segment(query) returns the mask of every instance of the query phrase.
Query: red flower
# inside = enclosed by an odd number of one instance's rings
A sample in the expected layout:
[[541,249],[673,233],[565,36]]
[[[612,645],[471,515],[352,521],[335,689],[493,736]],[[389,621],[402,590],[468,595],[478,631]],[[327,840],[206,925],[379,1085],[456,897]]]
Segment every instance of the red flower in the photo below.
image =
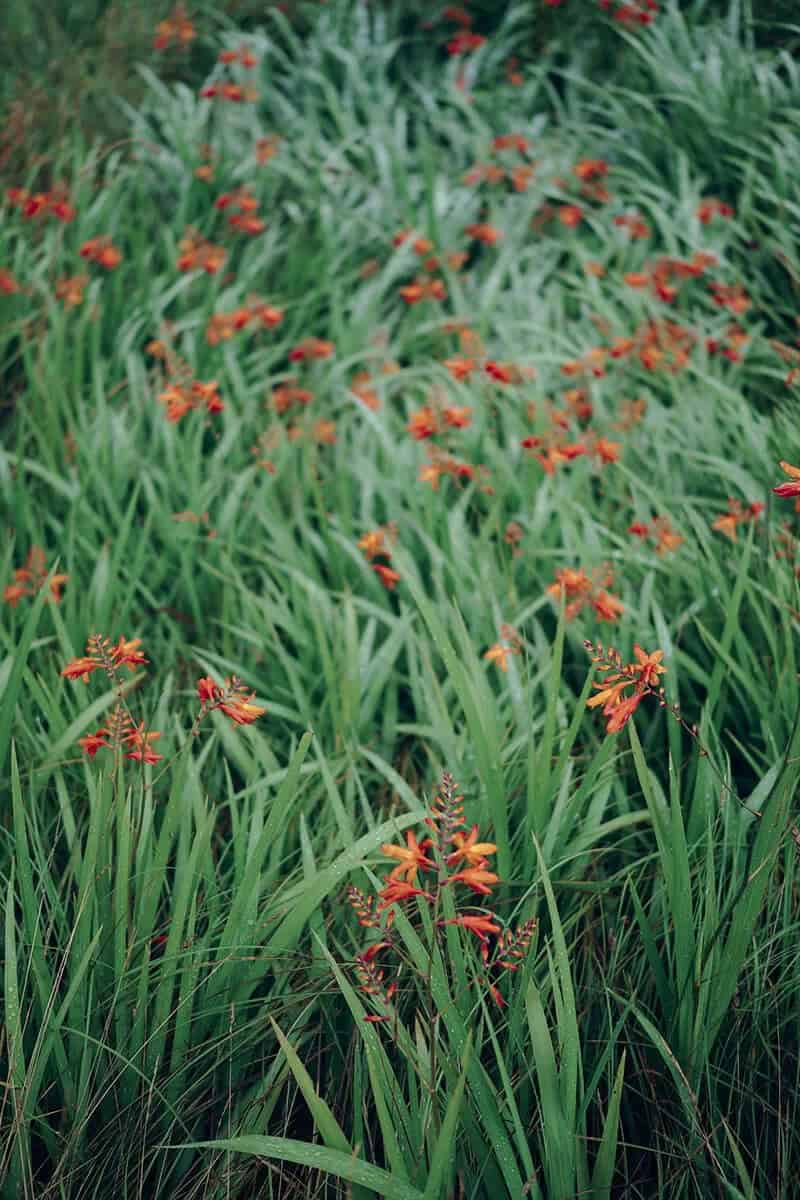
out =
[[779,465],[784,472],[790,476],[790,481],[777,485],[772,489],[774,493],[781,497],[785,497],[800,496],[800,468],[793,466],[785,461],[781,461]]
[[203,677],[198,681],[197,688],[197,692],[201,703],[213,702],[217,697],[221,691],[211,677]]
[[101,748],[109,748],[109,744],[107,740],[107,729],[101,728],[94,734],[87,735],[86,737],[78,739],[78,743],[88,755],[90,758],[94,758]]
[[70,661],[62,671],[61,676],[73,680],[78,679],[82,679],[84,683],[88,683],[89,677],[92,672],[100,668],[101,664],[90,657],[79,657]]
[[388,566],[383,564],[373,564],[372,568],[379,577],[384,587],[388,590],[393,590],[401,578],[400,574],[395,570]]

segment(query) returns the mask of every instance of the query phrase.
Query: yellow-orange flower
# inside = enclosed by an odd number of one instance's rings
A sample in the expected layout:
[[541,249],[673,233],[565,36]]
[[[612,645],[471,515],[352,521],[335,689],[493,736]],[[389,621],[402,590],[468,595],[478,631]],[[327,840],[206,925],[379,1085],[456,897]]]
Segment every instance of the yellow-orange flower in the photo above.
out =
[[459,831],[453,833],[452,842],[456,849],[446,857],[447,864],[452,866],[464,861],[469,867],[480,867],[485,865],[487,856],[495,854],[497,850],[496,844],[478,842],[478,827],[476,823],[467,835]]
[[398,861],[398,865],[393,868],[389,875],[389,881],[398,882],[402,880],[409,884],[414,884],[420,869],[425,870],[436,870],[436,864],[426,856],[426,850],[430,844],[429,840],[418,843],[413,830],[408,830],[405,835],[406,841],[406,847],[390,844],[381,844],[381,851],[383,855]]

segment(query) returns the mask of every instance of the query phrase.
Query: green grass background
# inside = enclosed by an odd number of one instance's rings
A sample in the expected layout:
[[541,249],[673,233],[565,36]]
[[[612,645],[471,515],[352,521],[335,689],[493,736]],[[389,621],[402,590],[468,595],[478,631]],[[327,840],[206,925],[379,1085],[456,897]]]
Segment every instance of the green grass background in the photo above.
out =
[[[798,779],[796,515],[771,493],[781,458],[798,461],[797,404],[772,341],[796,344],[800,74],[791,6],[668,2],[647,30],[626,31],[586,2],[473,6],[488,41],[462,65],[443,53],[448,28],[427,5],[331,2],[279,13],[258,5],[197,6],[192,52],[159,58],[149,44],[164,5],[11,6],[2,97],[23,131],[0,164],[7,185],[69,184],[78,215],[71,225],[28,223],[6,205],[0,224],[0,261],[23,285],[1,300],[3,582],[37,543],[69,578],[60,607],[38,601],[0,612],[0,883],[4,922],[0,1174],[5,1197],[493,1197],[793,1197],[798,1173],[798,848],[790,836]],[[408,968],[401,979],[402,1037],[368,1025],[350,967],[361,940],[343,889],[373,886],[382,842],[418,825],[443,769],[460,781],[469,815],[498,843],[498,910],[505,919],[538,918],[538,936],[504,1011],[455,983],[476,968],[457,939],[429,986]],[[598,320],[620,336],[664,314],[699,332],[688,368],[673,376],[618,359],[591,386],[594,428],[624,441],[620,461],[598,470],[582,459],[548,477],[519,447],[532,428],[525,409],[572,386],[559,367],[599,343]],[[151,666],[130,680],[129,703],[179,756],[167,773],[82,760],[75,740],[100,725],[114,695],[60,679],[60,670],[94,632],[141,638]],[[703,748],[653,703],[616,739],[584,708],[590,680],[584,638],[665,650],[667,697],[700,732]],[[735,364],[703,347],[731,323],[697,280],[668,308],[620,281],[657,255],[686,256],[702,248],[719,257],[712,277],[747,289],[747,354]],[[295,371],[316,392],[309,418],[336,421],[336,444],[280,443],[271,475],[256,464],[251,447],[274,421],[268,394],[288,374],[287,351],[308,334],[333,340],[335,356]],[[493,493],[445,479],[437,493],[416,479],[425,454],[404,427],[431,387],[473,410],[473,426],[452,436],[458,456],[488,469]],[[446,250],[466,247],[465,225],[486,218],[505,236],[447,279],[447,301],[407,308],[396,292],[418,269],[412,250],[390,246],[397,230],[412,227]],[[225,412],[166,423],[147,346],[165,324],[198,378],[219,380]],[[626,613],[611,633],[587,614],[566,625],[545,592],[558,567],[611,563]],[[252,729],[235,732],[224,720],[187,746],[197,676],[239,673],[269,711]],[[607,159],[612,200],[574,230],[530,224],[580,157]],[[468,319],[493,358],[536,367],[536,378],[517,389],[453,380],[440,363],[457,349],[443,322]],[[462,177],[507,132],[525,133],[538,167],[529,191],[475,190]],[[259,55],[257,104],[217,106],[197,97],[221,49],[243,40]],[[205,323],[256,293],[286,309],[281,327],[209,347]],[[109,233],[125,258],[112,274],[92,270],[84,305],[68,311],[53,297],[56,278],[83,270],[80,243]],[[230,237],[212,197],[247,182],[256,192],[268,230],[255,239]],[[366,529],[396,521],[398,590],[387,594],[355,545]],[[221,276],[176,272],[177,244],[188,224],[230,248]],[[767,503],[764,518],[732,543],[709,528],[731,497]],[[666,514],[685,542],[663,559],[625,530]],[[347,387],[356,370],[378,369],[385,354],[401,367],[379,383],[381,409],[369,412]],[[522,635],[506,677],[481,658],[507,621]],[[731,202],[736,216],[703,227],[694,214],[706,194]],[[630,242],[611,217],[635,209],[651,224],[650,239]],[[613,433],[624,400],[643,396],[648,411],[631,433]],[[284,140],[269,165],[255,165],[254,141],[273,132]],[[419,957],[417,916],[398,925],[410,962]],[[193,176],[207,142],[216,152],[213,185]],[[524,530],[518,557],[502,539],[511,520]],[[209,527],[172,519],[183,510],[209,514]],[[519,57],[523,86],[505,81],[509,57]],[[463,65],[471,101],[455,83]]]

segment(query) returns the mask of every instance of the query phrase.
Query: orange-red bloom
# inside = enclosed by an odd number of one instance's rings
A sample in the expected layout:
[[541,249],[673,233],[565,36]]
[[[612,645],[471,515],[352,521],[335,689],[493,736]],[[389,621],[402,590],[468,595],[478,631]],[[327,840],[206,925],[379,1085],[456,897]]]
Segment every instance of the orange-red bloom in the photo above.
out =
[[[599,670],[610,672],[604,681],[593,684],[598,692],[587,701],[587,707],[593,708],[602,705],[603,714],[607,719],[607,733],[616,733],[623,728],[645,696],[659,691],[659,677],[667,669],[662,665],[663,651],[659,650],[648,654],[638,645],[634,646],[635,663],[623,664],[620,655],[614,650],[603,651],[602,647],[595,648],[587,641],[586,646],[593,655],[593,661],[601,664]],[[630,686],[635,690],[626,697],[625,692]]]
[[[14,571],[14,582],[4,587],[3,600],[14,608],[24,596],[31,597],[37,594],[44,585],[47,578],[47,568],[44,550],[37,546],[31,546],[24,565]],[[50,598],[56,603],[60,602],[62,588],[69,578],[68,574],[57,573],[50,580]]]
[[393,590],[401,578],[400,574],[392,568],[384,564],[372,564],[372,569],[376,572],[386,590]]
[[5,269],[0,269],[0,293],[8,295],[20,292],[20,286],[18,282],[11,272]]
[[784,472],[790,477],[789,481],[783,483],[776,486],[772,489],[774,493],[783,498],[795,496],[800,496],[800,468],[782,460],[779,465]]
[[83,656],[74,659],[69,662],[61,672],[62,677],[70,679],[82,679],[84,683],[88,683],[89,677],[92,672],[100,668],[102,664],[93,658],[87,656]]
[[494,245],[503,237],[503,233],[494,226],[487,223],[475,223],[468,225],[465,229],[465,233],[474,240],[481,242],[487,245]]
[[448,883],[462,882],[477,894],[486,895],[490,894],[492,886],[499,881],[499,876],[480,867],[469,867],[450,876]]
[[419,870],[436,870],[436,864],[426,856],[426,851],[430,844],[429,838],[419,844],[412,829],[405,833],[406,847],[390,844],[381,844],[381,851],[383,855],[398,861],[398,865],[393,868],[389,875],[389,880],[393,882],[404,880],[409,884],[414,884]]
[[79,251],[80,256],[97,263],[107,270],[113,270],[122,260],[122,255],[118,248],[114,246],[109,236],[98,236],[85,241]]
[[335,348],[334,343],[314,337],[307,337],[290,350],[288,356],[290,361],[303,361],[315,359],[328,359],[333,353]]
[[745,507],[736,499],[730,498],[728,502],[728,510],[713,522],[711,528],[722,533],[732,541],[736,542],[738,526],[758,519],[765,506],[762,502],[753,502]]
[[452,836],[452,843],[457,848],[447,856],[446,861],[449,867],[464,862],[469,867],[479,868],[485,866],[487,861],[487,856],[495,854],[497,850],[496,844],[478,842],[478,825],[474,824],[467,835],[457,830]]

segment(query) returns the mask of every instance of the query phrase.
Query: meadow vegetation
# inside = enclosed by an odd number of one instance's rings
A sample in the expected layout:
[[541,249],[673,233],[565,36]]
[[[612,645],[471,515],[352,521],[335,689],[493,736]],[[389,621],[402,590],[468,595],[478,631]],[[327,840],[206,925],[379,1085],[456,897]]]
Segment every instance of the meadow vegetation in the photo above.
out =
[[32,40],[36,6],[12,5],[1,94],[0,306],[2,552],[0,556],[0,904],[3,927],[0,1099],[0,1195],[9,1200],[226,1200],[305,1196],[439,1200],[794,1197],[800,1168],[800,884],[798,671],[800,291],[800,30],[788,5],[727,0],[514,0],[449,6],[398,0],[114,6],[49,4]]

